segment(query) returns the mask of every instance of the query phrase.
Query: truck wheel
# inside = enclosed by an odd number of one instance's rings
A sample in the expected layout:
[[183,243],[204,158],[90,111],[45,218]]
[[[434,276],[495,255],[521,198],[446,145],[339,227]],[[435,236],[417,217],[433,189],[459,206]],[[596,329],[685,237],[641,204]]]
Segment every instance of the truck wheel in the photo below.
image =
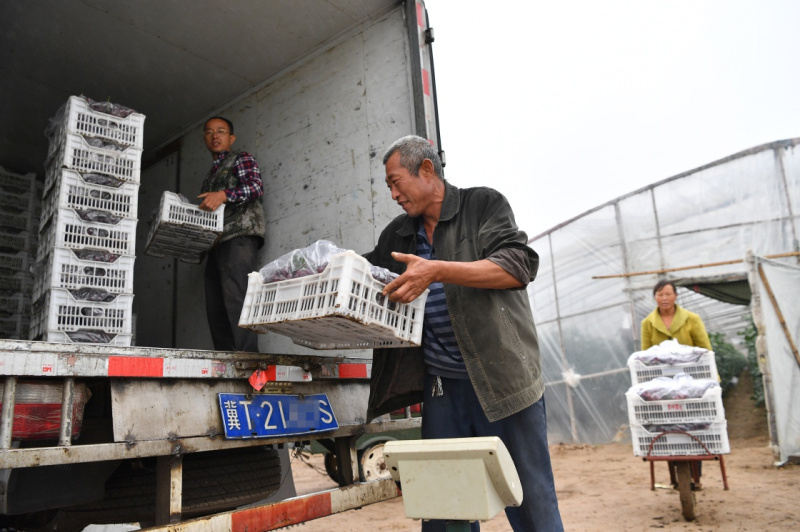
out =
[[386,465],[383,452],[385,442],[377,442],[372,445],[361,452],[359,463],[359,468],[360,478],[362,482],[391,478],[391,473]]
[[[266,498],[275,493],[281,486],[281,471],[280,458],[276,450],[256,447],[229,451],[223,456],[214,456],[213,452],[196,453],[184,456],[184,473],[183,516],[197,516],[232,509],[238,506]],[[186,459],[189,455],[197,459],[190,469],[186,465]]]
[[338,469],[336,461],[336,454],[329,452],[324,454],[324,464],[326,472],[333,481],[338,483]]
[[[281,469],[278,451],[263,447],[247,447],[235,449],[186,454],[183,459],[183,479],[182,518],[190,518],[228,510],[269,497],[279,489],[281,481]],[[79,531],[91,523],[97,524],[140,521],[144,527],[153,523],[155,514],[155,457],[135,460],[125,460],[106,483],[105,498],[101,501],[62,509],[57,518],[57,530]]]

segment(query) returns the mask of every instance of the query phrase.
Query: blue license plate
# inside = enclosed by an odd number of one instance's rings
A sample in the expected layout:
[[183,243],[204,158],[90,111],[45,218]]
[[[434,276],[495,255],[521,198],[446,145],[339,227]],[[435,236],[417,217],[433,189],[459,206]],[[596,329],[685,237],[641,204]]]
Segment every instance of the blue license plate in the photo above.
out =
[[337,429],[338,425],[330,402],[325,394],[319,394],[299,396],[295,395],[219,393],[220,410],[226,438],[233,439],[260,438],[303,434]]

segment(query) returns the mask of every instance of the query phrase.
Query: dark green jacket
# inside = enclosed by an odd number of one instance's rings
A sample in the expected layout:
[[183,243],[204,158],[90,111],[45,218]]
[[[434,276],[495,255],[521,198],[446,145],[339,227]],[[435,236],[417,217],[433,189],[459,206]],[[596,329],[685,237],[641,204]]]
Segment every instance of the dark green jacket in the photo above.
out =
[[[242,236],[257,236],[260,240],[259,247],[263,246],[265,231],[265,222],[263,210],[263,200],[261,196],[256,199],[240,203],[225,203],[223,230],[222,234],[217,240],[214,245]],[[201,187],[201,193],[235,189],[240,186],[239,180],[233,169],[241,152],[230,151],[214,172],[210,170]]]
[[[544,388],[541,372],[538,341],[526,289],[506,290],[480,289],[444,284],[445,295],[456,338],[467,368],[470,379],[488,419],[492,422],[518,412],[541,398]],[[527,237],[515,224],[513,213],[505,197],[491,188],[458,189],[446,182],[446,190],[439,221],[434,232],[434,246],[439,260],[468,262],[487,259],[497,263],[525,284],[533,280],[538,268],[538,256],[527,244]],[[367,420],[400,408],[423,401],[424,362],[421,348],[374,349]],[[381,233],[376,249],[364,256],[374,264],[402,274],[404,266],[391,258],[391,251],[415,254],[417,221],[404,214],[394,219]],[[523,279],[518,272],[525,272]]]

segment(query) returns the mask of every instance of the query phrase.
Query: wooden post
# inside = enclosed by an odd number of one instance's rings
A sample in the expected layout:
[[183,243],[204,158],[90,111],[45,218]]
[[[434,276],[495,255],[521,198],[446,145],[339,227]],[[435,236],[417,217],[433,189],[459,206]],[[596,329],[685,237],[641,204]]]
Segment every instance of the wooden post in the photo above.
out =
[[75,381],[74,377],[68,377],[64,379],[62,391],[62,398],[59,443],[60,446],[69,446],[71,443],[73,416],[74,404],[74,387]]
[[4,379],[3,397],[2,412],[0,415],[0,449],[7,449],[11,448],[16,392],[17,377],[13,376],[9,376]]
[[181,522],[182,504],[182,455],[171,455],[157,457],[156,478],[156,510],[155,521],[157,525],[175,524]]

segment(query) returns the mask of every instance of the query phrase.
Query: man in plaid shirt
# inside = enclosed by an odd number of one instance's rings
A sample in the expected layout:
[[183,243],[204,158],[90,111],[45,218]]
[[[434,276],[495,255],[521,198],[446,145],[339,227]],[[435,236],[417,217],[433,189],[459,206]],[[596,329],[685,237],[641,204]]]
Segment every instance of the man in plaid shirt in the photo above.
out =
[[206,311],[215,350],[258,352],[258,338],[256,332],[238,327],[238,322],[246,292],[248,273],[257,270],[258,249],[264,245],[265,225],[262,200],[263,188],[260,172],[256,161],[250,153],[232,151],[231,147],[236,139],[232,122],[224,117],[213,117],[207,121],[204,127],[204,140],[214,162],[204,181],[198,198],[202,199],[201,209],[212,211],[225,204],[223,233],[208,253],[205,274]]

